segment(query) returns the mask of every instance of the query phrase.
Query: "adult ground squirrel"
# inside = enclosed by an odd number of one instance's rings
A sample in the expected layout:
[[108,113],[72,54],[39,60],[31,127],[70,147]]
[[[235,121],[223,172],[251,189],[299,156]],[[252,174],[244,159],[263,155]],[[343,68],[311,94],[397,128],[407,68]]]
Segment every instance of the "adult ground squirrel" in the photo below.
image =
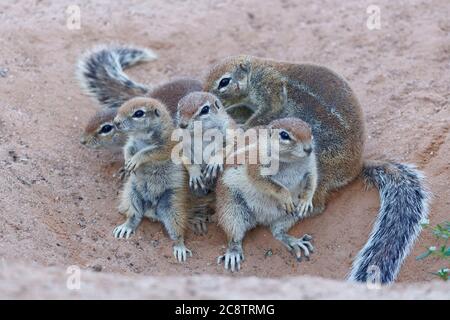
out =
[[[311,242],[312,237],[305,235],[299,239],[286,234],[297,221],[306,216],[312,208],[312,200],[317,184],[317,172],[316,161],[310,128],[305,122],[296,118],[285,118],[279,120],[275,120],[267,126],[259,126],[257,130],[268,130],[270,139],[264,140],[261,136],[257,145],[252,145],[257,149],[262,149],[263,144],[267,144],[275,139],[279,146],[277,151],[271,150],[270,156],[272,161],[278,161],[278,170],[270,174],[263,174],[262,170],[268,166],[258,161],[252,163],[248,161],[244,164],[231,166],[227,166],[222,177],[218,183],[216,192],[221,195],[217,200],[217,211],[219,223],[227,235],[228,247],[225,255],[218,258],[219,264],[223,259],[226,269],[239,270],[244,257],[243,253],[242,242],[247,231],[259,225],[269,226],[275,238],[281,241],[293,254],[300,262],[302,255],[302,249],[307,259],[313,250]],[[266,145],[264,149],[268,151],[270,146]]]
[[413,166],[392,162],[363,161],[362,157],[364,142],[364,125],[362,109],[351,88],[343,78],[325,67],[309,64],[297,64],[263,59],[244,55],[229,58],[219,63],[211,69],[206,78],[204,89],[218,96],[227,108],[240,103],[250,106],[256,111],[246,122],[246,127],[269,124],[272,120],[287,117],[295,117],[303,119],[311,126],[315,141],[319,177],[317,189],[313,200],[314,212],[318,213],[324,210],[328,196],[332,191],[346,185],[361,175],[367,184],[376,186],[380,190],[381,207],[369,239],[354,261],[349,277],[350,280],[363,281],[370,279],[386,283],[394,281],[404,260],[411,248],[421,229],[421,221],[427,217],[428,211],[429,196],[424,185],[422,173]]
[[101,148],[114,149],[123,147],[126,138],[121,132],[115,129],[112,123],[119,107],[125,102],[132,98],[140,96],[148,96],[160,100],[169,110],[173,116],[176,112],[178,101],[188,93],[202,90],[201,82],[195,79],[185,78],[174,79],[151,90],[145,85],[133,81],[125,74],[123,70],[140,62],[149,61],[156,59],[156,55],[152,50],[127,46],[109,46],[103,45],[87,52],[78,61],[76,72],[79,83],[86,93],[94,98],[103,108],[91,118],[86,126],[80,142],[90,148]]
[[[216,179],[223,169],[224,160],[226,156],[224,146],[227,129],[237,129],[237,126],[233,119],[227,114],[218,98],[210,93],[204,92],[193,92],[181,99],[178,105],[177,119],[178,126],[182,129],[188,130],[190,136],[188,152],[190,152],[186,159],[185,166],[189,174],[189,185],[194,191],[201,190],[207,191],[214,189]],[[201,152],[200,159],[195,159],[196,146],[200,146]],[[197,125],[200,136],[196,137],[195,129]],[[205,154],[206,148],[213,152],[210,154]],[[216,130],[216,132],[208,132],[208,130]],[[216,133],[221,136],[217,137]]]
[[171,140],[171,135],[174,128],[172,118],[166,107],[156,99],[148,98],[133,98],[120,107],[114,121],[115,126],[120,130],[126,133],[129,138],[124,148],[125,168],[130,174],[124,186],[119,207],[119,211],[126,214],[127,218],[125,223],[115,228],[113,233],[117,238],[128,237],[135,231],[144,216],[162,222],[171,239],[175,241],[174,254],[178,261],[185,261],[188,254],[191,255],[191,251],[184,246],[184,234],[190,215],[190,207],[194,207],[193,201],[190,197],[190,192],[187,187],[187,175],[182,165],[177,165],[172,161],[171,154],[174,144]]

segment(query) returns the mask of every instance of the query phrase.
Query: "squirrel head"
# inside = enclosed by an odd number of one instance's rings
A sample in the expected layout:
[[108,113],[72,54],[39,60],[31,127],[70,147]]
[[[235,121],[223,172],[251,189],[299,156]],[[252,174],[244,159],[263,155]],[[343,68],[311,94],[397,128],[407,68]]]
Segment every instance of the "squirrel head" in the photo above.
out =
[[231,57],[223,60],[211,68],[205,79],[204,86],[204,90],[210,92],[219,97],[223,104],[227,107],[243,101],[248,95],[249,85],[252,69],[252,57],[243,55],[239,56]]
[[124,142],[123,134],[118,131],[114,125],[113,120],[117,113],[117,109],[108,109],[99,111],[91,118],[86,126],[82,135],[80,139],[80,143],[89,148],[93,149],[122,147]]
[[136,97],[126,102],[118,109],[116,117],[114,119],[114,124],[117,129],[122,132],[133,135],[136,134],[146,134],[155,133],[164,134],[166,133],[170,135],[172,126],[172,119],[167,109],[163,103],[156,99],[140,97]]
[[279,149],[280,159],[286,161],[293,161],[310,156],[313,151],[313,138],[310,126],[302,120],[297,118],[283,118],[272,121],[269,125],[271,139],[277,139],[279,142]]
[[201,122],[203,131],[204,130],[223,127],[225,122],[229,121],[229,117],[226,112],[220,100],[212,94],[207,92],[193,92],[182,98],[178,103],[177,120],[177,125],[182,129],[186,129],[190,131],[194,130],[194,122]]

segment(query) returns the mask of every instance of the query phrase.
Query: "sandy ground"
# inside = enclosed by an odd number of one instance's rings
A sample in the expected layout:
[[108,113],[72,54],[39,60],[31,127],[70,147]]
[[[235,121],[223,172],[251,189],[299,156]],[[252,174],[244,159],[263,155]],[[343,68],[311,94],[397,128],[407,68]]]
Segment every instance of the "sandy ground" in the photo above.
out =
[[[160,55],[160,59],[127,71],[134,79],[153,85],[181,76],[202,78],[209,65],[226,56],[242,53],[298,62],[307,61],[327,65],[348,79],[360,100],[365,112],[367,135],[366,157],[371,158],[387,158],[417,164],[426,174],[434,197],[430,216],[432,225],[450,219],[449,165],[450,91],[450,3],[445,0],[423,1],[376,1],[381,10],[381,29],[371,31],[366,26],[368,1],[323,1],[319,4],[289,0],[263,2],[255,0],[186,1],[76,1],[81,9],[81,30],[69,30],[66,26],[66,9],[73,1],[6,1],[0,3],[0,202],[0,258],[9,261],[63,267],[73,265],[108,272],[148,275],[180,275],[227,274],[214,261],[224,250],[225,238],[221,230],[213,225],[205,237],[188,234],[187,241],[195,256],[185,264],[177,264],[171,254],[171,244],[159,224],[145,221],[129,241],[113,239],[111,231],[123,219],[116,210],[119,181],[112,175],[121,165],[119,155],[85,149],[77,142],[86,120],[96,111],[96,104],[82,93],[74,77],[74,66],[81,53],[92,46],[107,42],[131,43],[152,48]],[[271,277],[309,275],[342,280],[348,271],[353,258],[368,238],[379,204],[377,191],[364,191],[359,180],[335,194],[323,215],[305,221],[293,228],[293,234],[309,233],[314,236],[317,252],[309,262],[297,263],[266,229],[260,228],[249,233],[244,243],[247,258],[240,273],[232,277],[250,276]],[[443,266],[440,260],[415,261],[415,257],[435,240],[424,232],[400,273],[399,282],[414,282],[435,279],[431,272]]]
[[220,299],[248,299],[269,300],[288,299],[292,300],[307,299],[410,299],[418,300],[429,299],[450,300],[450,292],[446,283],[436,280],[430,282],[417,284],[398,284],[388,288],[379,288],[310,276],[292,277],[277,279],[262,279],[253,276],[242,278],[237,278],[213,275],[199,275],[187,277],[179,276],[166,276],[160,277],[136,275],[124,275],[108,273],[98,273],[86,269],[80,273],[80,282],[73,281],[63,269],[55,267],[25,266],[17,263],[11,263],[3,266],[0,270],[0,299],[187,299],[191,300]]

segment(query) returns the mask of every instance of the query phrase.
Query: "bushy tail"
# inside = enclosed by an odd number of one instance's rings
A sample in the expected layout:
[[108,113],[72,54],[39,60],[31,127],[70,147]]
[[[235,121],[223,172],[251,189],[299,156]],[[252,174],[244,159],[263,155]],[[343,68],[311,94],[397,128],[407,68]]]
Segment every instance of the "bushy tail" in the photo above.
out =
[[409,253],[421,229],[421,222],[427,218],[428,212],[429,195],[423,183],[424,179],[421,172],[417,170],[414,166],[396,163],[374,161],[365,163],[362,174],[366,184],[375,186],[379,189],[381,202],[379,213],[369,239],[365,246],[358,254],[354,262],[349,276],[349,280],[364,282],[376,282],[387,284],[394,281],[404,260]]
[[154,52],[148,49],[143,49],[131,47],[109,46],[102,46],[88,52],[79,60],[76,73],[79,81],[82,87],[87,94],[95,98],[103,107],[116,108],[133,97],[145,95],[149,89],[144,85],[132,81],[122,70],[140,62],[154,60],[158,57]]

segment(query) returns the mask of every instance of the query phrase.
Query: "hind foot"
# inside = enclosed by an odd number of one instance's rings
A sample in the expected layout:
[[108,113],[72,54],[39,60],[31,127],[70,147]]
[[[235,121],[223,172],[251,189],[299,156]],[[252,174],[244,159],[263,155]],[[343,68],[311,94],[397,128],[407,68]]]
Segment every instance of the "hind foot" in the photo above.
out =
[[241,245],[237,245],[235,246],[229,247],[226,252],[225,255],[219,256],[217,259],[217,264],[221,264],[222,260],[224,262],[224,266],[226,270],[230,270],[232,272],[239,271],[241,267],[241,262],[243,262],[245,258],[244,257],[243,250]]
[[173,253],[178,262],[184,262],[186,261],[188,256],[192,257],[192,251],[185,247],[184,243],[178,243],[173,246]]
[[189,228],[197,235],[206,235],[208,231],[207,223],[209,222],[209,218],[207,217],[200,216],[196,216],[192,218],[191,218],[189,222]]
[[288,235],[284,234],[278,237],[278,238],[287,248],[294,256],[298,262],[302,262],[302,250],[306,260],[310,260],[309,259],[310,254],[314,252],[314,248],[311,243],[312,237],[307,234],[300,238],[296,238]]

